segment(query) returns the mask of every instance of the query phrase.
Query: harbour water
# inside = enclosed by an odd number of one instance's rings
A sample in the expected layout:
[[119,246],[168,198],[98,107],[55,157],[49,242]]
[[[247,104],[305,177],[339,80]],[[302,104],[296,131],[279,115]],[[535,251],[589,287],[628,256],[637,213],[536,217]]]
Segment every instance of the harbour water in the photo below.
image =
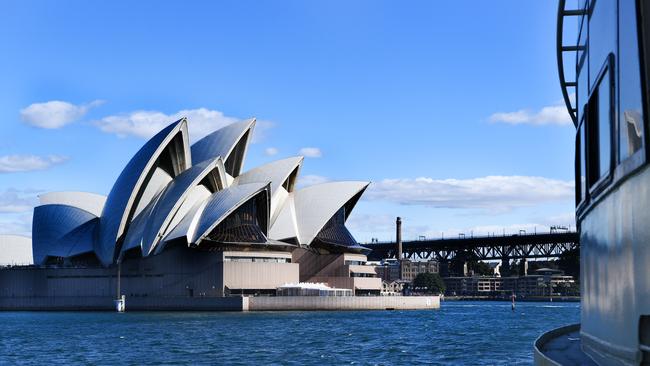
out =
[[0,364],[122,364],[126,365],[277,364],[311,365],[340,364],[374,365],[393,364],[478,364],[497,365],[532,364],[532,345],[534,340],[546,330],[579,321],[579,303],[519,303],[513,313],[508,302],[473,302],[447,301],[438,310],[414,311],[287,312],[214,313],[200,312],[127,312],[122,314],[107,312],[0,312]]

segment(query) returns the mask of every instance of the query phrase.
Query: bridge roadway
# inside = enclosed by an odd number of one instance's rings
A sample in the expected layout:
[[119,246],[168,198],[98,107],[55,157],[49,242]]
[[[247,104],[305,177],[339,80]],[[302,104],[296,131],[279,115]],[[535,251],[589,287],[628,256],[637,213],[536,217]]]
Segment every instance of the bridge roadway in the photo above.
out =
[[[433,259],[443,262],[462,256],[466,258],[471,257],[480,260],[498,260],[545,258],[558,257],[566,251],[579,248],[579,235],[575,232],[556,232],[541,234],[528,234],[504,236],[485,236],[429,240],[403,241],[403,257],[409,259]],[[389,258],[396,258],[397,246],[395,242],[363,243],[362,245],[373,251],[367,256],[369,260],[379,260]]]

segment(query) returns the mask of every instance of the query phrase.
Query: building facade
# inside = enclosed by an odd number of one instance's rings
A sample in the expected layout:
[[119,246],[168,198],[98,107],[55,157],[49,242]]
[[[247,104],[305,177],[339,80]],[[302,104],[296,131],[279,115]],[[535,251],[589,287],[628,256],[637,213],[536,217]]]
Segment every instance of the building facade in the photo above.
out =
[[455,277],[447,277],[443,278],[446,286],[445,294],[449,296],[463,296],[496,297],[507,298],[513,293],[520,298],[533,297],[574,296],[579,296],[579,290],[578,285],[573,277],[564,275],[562,271],[545,268],[535,271],[533,275],[507,277],[487,276]]
[[302,281],[321,282],[359,294],[380,294],[381,283],[372,266],[366,266],[366,248],[359,245],[344,224],[369,182],[327,182],[296,190],[296,181],[303,162],[303,157],[292,157],[244,171],[243,163],[255,123],[254,119],[234,123],[212,133],[190,146],[188,140],[188,120],[182,119],[171,124],[147,141],[126,165],[107,196],[82,192],[53,192],[39,196],[41,204],[34,209],[31,246],[23,239],[0,240],[0,245],[6,248],[0,265],[31,264],[30,267],[0,269],[0,296],[64,296],[115,297],[119,293],[135,297],[220,297],[250,295],[275,295],[277,287]]

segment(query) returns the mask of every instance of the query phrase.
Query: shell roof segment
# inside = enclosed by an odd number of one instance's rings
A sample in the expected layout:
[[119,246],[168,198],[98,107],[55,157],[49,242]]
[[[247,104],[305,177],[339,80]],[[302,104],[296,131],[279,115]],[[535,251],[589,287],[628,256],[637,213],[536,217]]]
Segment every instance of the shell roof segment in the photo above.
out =
[[191,146],[192,163],[197,164],[203,161],[217,157],[222,157],[226,166],[226,172],[235,178],[240,173],[246,153],[247,147],[252,135],[252,130],[255,125],[255,118],[246,120],[230,124],[206,136]]
[[[253,198],[262,192],[266,192],[266,207],[263,208],[268,215],[269,205],[269,192],[270,188],[268,183],[250,183],[233,186],[213,194],[208,200],[200,214],[201,215],[196,224],[196,230],[191,243],[198,244],[207,237],[214,228],[223,220],[240,206]],[[261,228],[264,234],[268,234],[268,224],[262,223]]]
[[150,254],[158,243],[170,230],[169,226],[180,208],[185,202],[193,187],[200,184],[204,180],[210,192],[215,192],[223,188],[225,181],[223,161],[218,157],[213,159],[204,161],[186,170],[175,178],[160,194],[142,213],[142,218],[138,217],[133,223],[125,240],[126,245],[130,248],[134,247],[134,242],[141,244],[142,254],[146,256]]
[[37,206],[34,210],[32,233],[33,259],[35,264],[42,264],[49,255],[55,255],[65,250],[60,247],[60,240],[65,236],[83,224],[97,218],[96,216],[84,210],[72,206],[55,204]]
[[368,186],[370,182],[350,181],[344,182],[330,182],[306,187],[295,192],[294,200],[295,214],[299,235],[298,237],[301,244],[310,244],[323,227],[340,208],[352,203],[350,207],[346,210],[346,219],[356,202],[355,198],[358,198]]
[[116,245],[126,231],[145,192],[148,188],[147,184],[156,169],[164,170],[173,178],[186,169],[191,165],[188,143],[187,123],[184,118],[171,124],[150,139],[134,156],[126,166],[116,181],[107,199],[101,216],[98,239],[95,245],[95,250],[100,261],[105,265],[113,264],[116,254]]
[[58,204],[76,207],[89,212],[94,215],[99,217],[100,216],[107,198],[106,196],[93,193],[73,191],[63,191],[61,192],[49,192],[38,196],[41,205],[52,204]]

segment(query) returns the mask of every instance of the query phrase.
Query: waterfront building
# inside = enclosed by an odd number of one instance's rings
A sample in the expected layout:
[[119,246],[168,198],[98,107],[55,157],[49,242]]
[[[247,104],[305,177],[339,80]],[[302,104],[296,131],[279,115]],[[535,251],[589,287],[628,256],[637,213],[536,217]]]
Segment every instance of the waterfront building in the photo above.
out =
[[273,295],[286,283],[321,282],[332,288],[347,289],[358,295],[380,294],[382,280],[377,277],[373,266],[366,265],[366,248],[359,245],[344,224],[369,183],[352,181],[325,183],[297,189],[296,182],[303,161],[302,157],[286,158],[244,172],[243,163],[255,123],[254,119],[234,123],[212,133],[190,146],[188,140],[187,121],[182,119],[171,124],[150,139],[127,164],[107,196],[82,192],[52,192],[40,196],[40,205],[34,209],[31,244],[25,238],[5,237],[0,241],[1,265],[34,263],[29,267],[0,269],[0,303],[15,304],[10,298],[19,298],[30,304],[29,299],[39,298],[44,307],[62,303],[91,308],[121,293],[133,298],[202,298],[252,295]]
[[386,296],[400,296],[403,294],[405,287],[408,283],[404,281],[400,280],[396,280],[394,281],[382,281],[382,286],[381,295]]
[[398,259],[385,259],[375,264],[375,268],[377,276],[384,282],[392,282],[400,279],[400,267]]
[[436,260],[420,261],[412,261],[408,259],[396,260],[398,259],[385,259],[376,266],[376,272],[379,278],[387,282],[392,282],[397,280],[401,280],[405,282],[412,282],[418,274],[425,273],[439,273],[439,264]]
[[400,279],[408,282],[412,282],[416,278],[418,274],[427,273],[439,273],[439,267],[438,262],[434,260],[422,261],[413,261],[406,259],[400,260],[400,273],[401,271]]
[[350,289],[344,289],[332,288],[323,283],[300,283],[298,284],[286,284],[277,288],[277,296],[332,296],[336,297],[347,296],[353,296],[354,292]]
[[562,271],[545,268],[535,271],[532,275],[503,277],[497,276],[443,277],[446,287],[445,294],[449,296],[467,296],[490,297],[506,298],[513,293],[522,298],[530,297],[575,296],[579,295],[577,288],[575,279],[571,276],[566,276]]

